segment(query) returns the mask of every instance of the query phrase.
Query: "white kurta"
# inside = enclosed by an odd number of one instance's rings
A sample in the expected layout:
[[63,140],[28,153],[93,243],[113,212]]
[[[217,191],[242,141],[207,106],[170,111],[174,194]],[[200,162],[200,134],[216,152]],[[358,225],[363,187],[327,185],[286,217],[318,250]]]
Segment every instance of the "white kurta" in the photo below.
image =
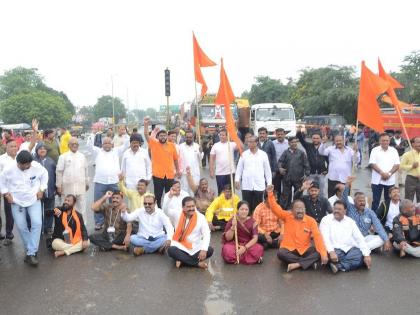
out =
[[[187,238],[187,241],[191,242],[192,246],[192,249],[187,249],[185,246],[178,242],[173,240],[171,241],[171,245],[176,247],[183,251],[187,252],[191,256],[202,250],[207,251],[209,247],[210,243],[210,230],[207,222],[203,214],[196,211],[197,215],[197,223],[195,227]],[[188,225],[188,219],[186,223]]]
[[188,193],[182,190],[181,191],[179,196],[175,196],[175,195],[170,198],[169,197],[169,192],[165,194],[163,202],[162,209],[167,216],[169,217],[171,222],[174,227],[177,226],[182,210],[182,199],[190,195]]
[[270,166],[267,154],[263,150],[257,149],[256,153],[252,153],[248,148],[242,155],[239,160],[236,171],[235,177],[235,181],[240,182],[242,186],[242,190],[257,191],[264,191],[267,185],[272,185],[272,175]]
[[152,176],[151,160],[150,159],[147,150],[139,148],[137,152],[134,152],[130,149],[124,152],[122,159],[121,168],[121,172],[124,174],[125,178],[126,187],[129,189],[135,190],[137,186],[138,180],[143,179],[149,181],[151,180]]
[[78,151],[74,153],[69,151],[59,156],[56,169],[56,186],[62,188],[64,194],[71,194],[78,195],[85,194],[86,190],[86,185],[90,184],[89,183],[88,170],[88,164],[84,154]]
[[191,195],[192,193],[189,187],[186,172],[187,167],[190,167],[191,174],[195,184],[198,184],[200,177],[200,163],[202,154],[197,143],[192,143],[192,145],[187,145],[184,141],[179,147],[179,155],[181,163],[180,167],[180,171],[182,172],[181,182],[181,186],[183,190],[188,191]]

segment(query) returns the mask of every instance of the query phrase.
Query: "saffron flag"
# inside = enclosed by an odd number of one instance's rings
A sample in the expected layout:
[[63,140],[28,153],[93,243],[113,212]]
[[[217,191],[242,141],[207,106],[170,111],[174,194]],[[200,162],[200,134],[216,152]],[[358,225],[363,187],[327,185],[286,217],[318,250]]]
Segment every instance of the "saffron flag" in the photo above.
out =
[[390,85],[387,91],[386,91],[388,95],[391,99],[392,105],[400,110],[402,109],[402,105],[399,101],[394,90],[394,89],[398,88],[402,88],[405,87],[390,75],[386,73],[378,57],[378,63],[379,77],[380,77],[389,83]]
[[203,51],[199,45],[193,32],[193,46],[194,64],[195,80],[202,85],[201,92],[201,97],[202,97],[206,94],[207,90],[207,86],[201,71],[201,67],[208,67],[217,65],[203,52]]
[[234,120],[231,109],[231,104],[235,99],[233,92],[225,71],[223,63],[223,59],[221,59],[220,82],[219,89],[217,95],[215,99],[215,104],[223,105],[225,110],[226,128],[229,134],[231,139],[235,142],[240,152],[242,153],[242,144],[237,134]]
[[384,123],[379,106],[377,100],[378,96],[383,93],[389,88],[390,84],[376,75],[370,70],[368,69],[363,60],[361,68],[361,74],[359,91],[358,104],[357,119],[365,125],[379,132],[384,132]]

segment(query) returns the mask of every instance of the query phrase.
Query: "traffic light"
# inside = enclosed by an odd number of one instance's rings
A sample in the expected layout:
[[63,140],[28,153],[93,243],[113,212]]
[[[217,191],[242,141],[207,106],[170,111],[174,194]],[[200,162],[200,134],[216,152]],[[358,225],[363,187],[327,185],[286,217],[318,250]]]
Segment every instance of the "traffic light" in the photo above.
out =
[[165,96],[170,96],[170,71],[169,69],[165,69]]

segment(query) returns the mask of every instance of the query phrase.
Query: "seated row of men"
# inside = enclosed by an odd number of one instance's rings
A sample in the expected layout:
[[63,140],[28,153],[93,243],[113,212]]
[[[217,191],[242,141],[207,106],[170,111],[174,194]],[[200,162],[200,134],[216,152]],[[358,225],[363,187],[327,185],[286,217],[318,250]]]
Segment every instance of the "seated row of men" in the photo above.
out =
[[[365,264],[369,269],[371,265],[370,251],[383,246],[388,251],[393,247],[400,251],[401,256],[408,254],[420,258],[420,215],[415,213],[413,202],[406,200],[400,202],[400,212],[392,221],[392,229],[387,233],[374,212],[365,207],[366,199],[362,193],[355,193],[354,205],[348,200],[349,186],[343,187],[343,200],[335,201],[332,212],[321,215],[316,212],[307,212],[305,201],[297,198],[293,203],[291,211],[285,211],[279,206],[273,193],[273,186],[269,185],[265,194],[265,201],[258,206],[252,216],[248,203],[240,200],[228,187],[208,207],[204,215],[198,211],[195,199],[184,195],[177,210],[172,198],[181,196],[175,187],[171,192],[166,203],[174,206],[165,212],[157,207],[154,195],[147,193],[143,195],[142,206],[130,212],[123,200],[123,194],[119,192],[108,192],[92,205],[92,211],[104,213],[105,219],[105,228],[103,233],[88,236],[80,213],[74,210],[75,197],[71,195],[67,196],[62,208],[55,210],[56,221],[52,245],[56,257],[83,250],[89,245],[89,240],[103,251],[114,249],[127,251],[131,243],[134,255],[138,256],[145,253],[166,252],[175,260],[177,268],[183,265],[207,268],[205,260],[213,254],[213,250],[210,246],[210,230],[224,229],[223,237],[222,258],[228,263],[256,264],[262,262],[264,249],[270,247],[279,248],[278,258],[288,264],[287,270],[318,268],[319,264],[329,264],[333,272],[354,270]],[[349,178],[348,185],[354,179]]]

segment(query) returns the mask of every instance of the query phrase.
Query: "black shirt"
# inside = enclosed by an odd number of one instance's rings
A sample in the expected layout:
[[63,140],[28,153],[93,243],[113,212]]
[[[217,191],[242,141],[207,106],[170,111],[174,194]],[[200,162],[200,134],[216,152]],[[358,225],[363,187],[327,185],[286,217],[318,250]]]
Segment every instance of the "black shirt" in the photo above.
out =
[[305,149],[307,154],[310,167],[310,173],[313,174],[322,174],[327,172],[327,157],[320,155],[318,149],[319,145],[317,149],[314,144],[306,141],[303,133],[299,131],[296,136],[297,136],[300,142]]
[[[58,217],[54,215],[54,231],[52,237],[54,239],[58,238],[64,240],[63,234],[64,230],[64,226],[62,222],[62,212]],[[80,222],[81,230],[82,240],[88,240],[88,235],[84,222],[82,215],[78,212],[76,210],[76,214],[78,217]],[[68,224],[69,227],[72,231],[74,236],[76,229],[76,221],[68,216],[69,223]],[[59,209],[62,211],[60,207]]]

